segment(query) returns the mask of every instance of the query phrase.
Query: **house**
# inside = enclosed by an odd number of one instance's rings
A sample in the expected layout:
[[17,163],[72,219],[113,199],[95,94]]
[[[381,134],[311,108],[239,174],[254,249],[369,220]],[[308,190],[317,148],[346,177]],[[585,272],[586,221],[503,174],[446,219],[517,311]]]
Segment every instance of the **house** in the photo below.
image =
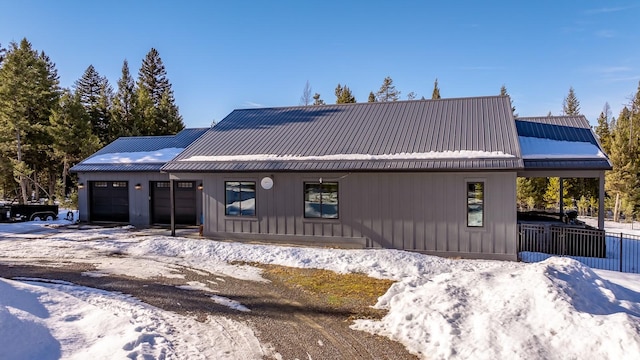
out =
[[[516,260],[517,254],[516,177],[545,174],[597,176],[601,179],[610,166],[592,132],[580,122],[578,129],[561,133],[535,131],[573,127],[567,118],[514,120],[508,96],[490,96],[467,98],[235,110],[162,168],[175,181],[198,178],[203,180],[204,233],[208,238],[274,241],[320,245],[336,244],[359,247],[403,249],[444,256]],[[584,154],[577,160],[570,154],[553,154],[552,159],[545,161],[544,153],[523,155],[520,140],[537,137],[568,142],[587,131],[590,137],[583,140],[599,149],[591,158]]]
[[[200,127],[199,129],[186,129],[175,135],[159,136],[121,137],[106,146],[88,158],[71,168],[71,172],[77,173],[79,182],[78,201],[81,222],[119,222],[142,226],[171,223],[171,188],[168,174],[159,172],[161,167],[209,129]],[[202,203],[198,188],[202,181],[196,177],[173,182],[173,189],[176,212],[174,223],[178,225],[195,225],[199,223]]]

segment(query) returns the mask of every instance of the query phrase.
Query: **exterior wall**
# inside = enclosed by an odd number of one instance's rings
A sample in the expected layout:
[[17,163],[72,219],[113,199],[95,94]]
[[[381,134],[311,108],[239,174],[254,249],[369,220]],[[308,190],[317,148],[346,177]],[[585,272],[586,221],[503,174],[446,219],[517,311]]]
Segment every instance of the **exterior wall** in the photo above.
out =
[[[203,174],[205,225],[205,235],[216,238],[226,238],[287,241],[317,244],[337,242],[359,244],[364,246],[413,250],[436,255],[516,260],[516,172],[436,173],[229,173]],[[317,182],[320,177],[326,182],[339,182],[339,219],[304,219],[304,181]],[[256,217],[226,216],[224,181],[256,181]],[[467,181],[485,181],[484,205],[484,226],[480,228],[467,228]],[[261,189],[260,180],[267,175],[273,179],[274,185],[270,190]],[[181,179],[188,174],[171,174]]]
[[[89,202],[89,181],[128,181],[129,197],[129,223],[136,226],[149,226],[151,222],[150,217],[150,181],[169,181],[169,175],[165,173],[145,172],[105,172],[101,173],[78,173],[79,182],[85,185],[83,189],[79,189],[78,194],[78,202],[80,221],[85,222],[91,221]],[[201,201],[196,201],[197,213],[201,213]],[[142,189],[136,190],[134,186],[138,183],[142,185]],[[199,184],[199,180],[193,179],[189,179],[195,181]],[[195,190],[200,194],[201,190]]]

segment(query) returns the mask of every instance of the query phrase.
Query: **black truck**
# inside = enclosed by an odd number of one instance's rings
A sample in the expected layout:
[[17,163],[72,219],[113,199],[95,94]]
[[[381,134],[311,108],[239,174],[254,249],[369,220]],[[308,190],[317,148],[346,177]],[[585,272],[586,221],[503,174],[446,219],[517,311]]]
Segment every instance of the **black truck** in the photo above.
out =
[[42,220],[51,221],[58,218],[58,205],[28,204],[18,204],[0,203],[0,221],[4,222],[21,221],[44,221]]

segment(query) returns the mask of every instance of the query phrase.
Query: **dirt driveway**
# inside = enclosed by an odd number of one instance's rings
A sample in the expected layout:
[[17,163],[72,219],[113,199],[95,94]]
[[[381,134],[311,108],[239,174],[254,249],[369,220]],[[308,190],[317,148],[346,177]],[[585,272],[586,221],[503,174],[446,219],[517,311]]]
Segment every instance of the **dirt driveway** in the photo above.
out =
[[[185,279],[167,278],[156,278],[149,280],[119,276],[89,277],[80,275],[84,271],[95,270],[91,264],[70,263],[61,267],[59,263],[55,267],[26,265],[0,265],[0,276],[5,278],[24,277],[63,280],[84,286],[129,294],[151,305],[170,311],[204,320],[209,315],[220,315],[250,324],[263,344],[268,344],[284,359],[416,359],[402,345],[385,338],[350,329],[349,310],[319,305],[310,297],[277,281],[266,283],[240,280],[186,268],[181,269]],[[249,308],[251,312],[240,312],[212,302],[210,292],[195,290],[185,290],[175,287],[194,280],[204,284],[215,284],[216,294],[238,301]]]

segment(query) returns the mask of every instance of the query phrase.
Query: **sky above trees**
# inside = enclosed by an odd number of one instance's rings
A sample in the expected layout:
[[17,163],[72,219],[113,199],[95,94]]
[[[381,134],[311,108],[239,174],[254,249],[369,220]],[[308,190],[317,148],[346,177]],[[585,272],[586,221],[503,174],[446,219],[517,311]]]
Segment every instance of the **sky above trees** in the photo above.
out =
[[529,2],[497,1],[490,2],[466,1],[439,2],[325,1],[320,3],[295,1],[269,2],[252,1],[181,4],[169,1],[103,2],[6,1],[0,14],[0,44],[5,47],[26,37],[36,49],[45,51],[58,68],[61,87],[72,87],[90,64],[114,86],[120,77],[123,60],[129,60],[133,77],[137,77],[137,66],[151,47],[159,50],[172,83],[176,102],[187,127],[205,126],[222,119],[235,108],[298,105],[308,80],[313,94],[319,93],[325,102],[334,103],[336,85],[347,86],[359,102],[367,101],[368,93],[377,91],[386,76],[391,77],[403,100],[412,92],[417,98],[431,98],[436,77],[442,98],[499,94],[502,84],[506,87],[520,116],[561,115],[563,102],[571,86],[580,102],[582,112],[594,126],[606,101],[615,117],[636,91],[640,77],[640,47],[634,46],[640,38],[636,23],[640,15],[640,5],[635,1],[581,2],[559,2],[548,0]]

